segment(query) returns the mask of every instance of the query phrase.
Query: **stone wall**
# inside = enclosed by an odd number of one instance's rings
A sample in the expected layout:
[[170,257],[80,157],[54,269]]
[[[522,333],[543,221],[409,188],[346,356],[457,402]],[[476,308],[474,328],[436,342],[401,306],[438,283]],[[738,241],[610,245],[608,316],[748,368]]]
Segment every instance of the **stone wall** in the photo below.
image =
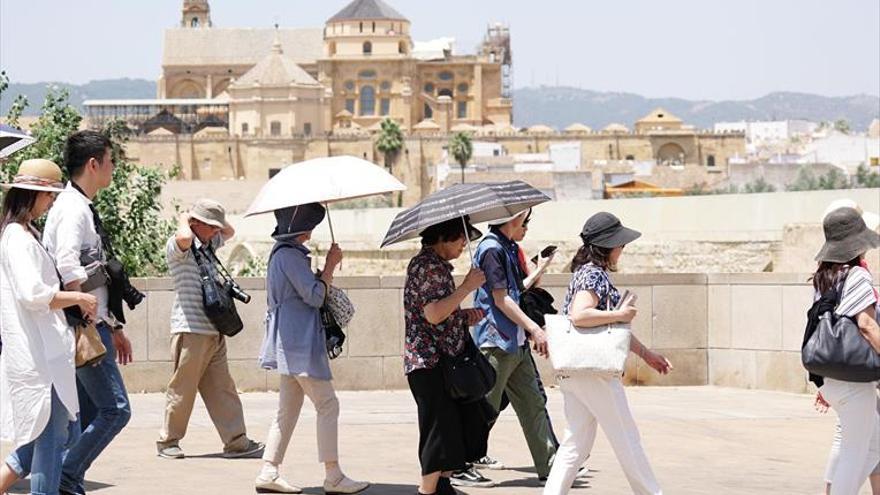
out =
[[[666,376],[657,375],[632,355],[628,363],[625,381],[632,385],[712,385],[804,392],[809,390],[799,359],[800,343],[811,293],[806,274],[747,274],[727,275],[683,274],[650,275],[616,274],[616,284],[637,294],[639,313],[633,323],[633,331],[645,344],[665,354],[674,364],[675,370]],[[343,355],[331,363],[337,388],[346,390],[401,389],[406,387],[402,357],[404,332],[402,306],[403,277],[339,277],[337,282],[349,295],[359,310],[347,331],[348,337]],[[133,283],[148,293],[146,301],[131,314],[127,332],[133,343],[136,362],[122,369],[130,391],[162,391],[171,375],[169,317],[173,296],[171,281],[167,279],[140,279]],[[256,361],[263,333],[262,326],[266,296],[264,279],[253,278],[239,281],[253,298],[249,305],[238,305],[246,327],[242,333],[228,341],[230,367],[240,390],[277,390],[278,375],[258,369]],[[570,278],[565,275],[546,275],[543,284],[561,304]],[[548,381],[552,382],[549,361],[538,358],[539,368]]]

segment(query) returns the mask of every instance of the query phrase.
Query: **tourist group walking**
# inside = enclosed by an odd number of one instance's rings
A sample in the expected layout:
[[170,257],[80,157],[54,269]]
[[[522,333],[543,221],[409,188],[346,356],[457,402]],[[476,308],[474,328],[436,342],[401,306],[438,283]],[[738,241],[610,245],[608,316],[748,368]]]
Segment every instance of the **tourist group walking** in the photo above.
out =
[[[505,468],[502,452],[490,452],[489,441],[500,412],[509,407],[515,412],[543,495],[566,495],[584,474],[601,426],[634,495],[662,495],[624,389],[625,362],[632,354],[659,375],[673,372],[672,362],[640,341],[629,328],[639,310],[636,295],[615,286],[613,274],[625,261],[624,250],[642,235],[610,212],[584,214],[580,243],[568,266],[572,277],[559,307],[540,280],[557,253],[552,245],[531,258],[520,245],[550,197],[520,180],[500,183],[460,184],[440,190],[395,217],[381,246],[418,238],[421,247],[408,264],[402,298],[404,325],[403,370],[417,412],[418,438],[412,441],[420,466],[413,495],[454,495],[460,488],[496,486],[486,473]],[[163,421],[155,443],[159,458],[185,460],[184,440],[198,394],[219,436],[222,458],[261,459],[254,467],[256,493],[302,493],[282,467],[306,397],[316,409],[317,462],[323,465],[323,493],[350,494],[366,491],[372,484],[349,477],[339,457],[339,403],[329,362],[342,352],[346,328],[357,309],[334,282],[345,256],[335,241],[318,264],[307,246],[316,228],[325,222],[334,236],[331,209],[335,201],[403,191],[404,186],[382,168],[351,156],[311,160],[283,170],[264,186],[245,215],[275,215],[266,281],[267,307],[257,367],[278,373],[279,395],[264,444],[247,433],[244,409],[228,364],[227,342],[245,327],[236,308],[252,299],[226,271],[215,252],[236,234],[221,202],[200,198],[182,213],[164,251],[175,293],[169,318],[172,372],[166,389]],[[11,182],[3,185],[0,241],[0,433],[15,448],[0,467],[0,494],[28,476],[32,494],[84,495],[86,473],[129,422],[133,413],[120,368],[133,361],[134,351],[125,330],[125,308],[134,309],[145,297],[129,280],[93,200],[113,179],[112,142],[96,131],[78,131],[67,139],[62,167],[46,159],[24,160]],[[864,254],[880,244],[875,220],[846,201],[832,205],[823,220],[825,237],[811,282],[816,291],[803,341],[803,362],[818,390],[815,407],[836,412],[838,421],[825,476],[829,495],[854,495],[867,480],[880,494],[880,336],[878,298]],[[538,361],[548,359],[564,402],[565,429],[553,426]],[[452,262],[467,255],[467,274],[456,284]]]

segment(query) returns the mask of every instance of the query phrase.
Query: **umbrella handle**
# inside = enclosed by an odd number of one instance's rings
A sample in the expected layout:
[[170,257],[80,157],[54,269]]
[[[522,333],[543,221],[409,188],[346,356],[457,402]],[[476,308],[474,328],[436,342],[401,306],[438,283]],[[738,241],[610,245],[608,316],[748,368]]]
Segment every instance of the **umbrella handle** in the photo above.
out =
[[472,252],[471,242],[469,236],[469,231],[465,217],[464,213],[460,210],[460,217],[462,221],[464,229],[464,234],[466,241],[469,253],[471,263],[471,267],[473,267],[474,263],[473,250]]
[[[330,212],[329,201],[324,203],[327,215],[328,223],[331,235],[331,240],[332,244],[335,244],[335,236],[333,227],[332,218]],[[340,273],[343,267],[340,261],[339,267]]]

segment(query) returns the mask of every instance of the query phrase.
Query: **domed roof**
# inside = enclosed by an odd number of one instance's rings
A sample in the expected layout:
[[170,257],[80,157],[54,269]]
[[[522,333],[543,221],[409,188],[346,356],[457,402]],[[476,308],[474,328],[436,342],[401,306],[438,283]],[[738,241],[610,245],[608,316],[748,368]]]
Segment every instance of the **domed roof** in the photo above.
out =
[[317,81],[291,59],[284,56],[280,41],[276,38],[269,55],[265,57],[241,77],[234,82],[231,86],[238,87],[255,85],[268,86],[285,86],[294,84],[316,86],[320,85]]
[[616,123],[612,123],[603,128],[602,132],[611,133],[629,133],[629,129],[622,124]]
[[527,129],[527,133],[532,134],[546,134],[553,133],[556,131],[547,125],[539,124],[531,126]]
[[573,124],[565,128],[565,132],[570,133],[591,133],[592,129],[588,126],[581,123],[573,123]]
[[405,17],[390,6],[381,0],[354,0],[326,22],[337,22],[351,20],[390,20],[409,21]]

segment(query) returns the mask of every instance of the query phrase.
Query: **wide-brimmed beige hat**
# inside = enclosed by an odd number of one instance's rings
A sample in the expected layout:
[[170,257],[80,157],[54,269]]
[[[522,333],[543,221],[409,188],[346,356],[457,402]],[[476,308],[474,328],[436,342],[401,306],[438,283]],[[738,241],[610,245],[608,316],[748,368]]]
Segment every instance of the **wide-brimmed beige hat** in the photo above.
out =
[[521,216],[525,216],[526,217],[530,216],[532,209],[530,208],[525,209],[527,210],[523,210],[507,217],[499,219],[488,221],[487,223],[490,227],[495,226],[501,226]]
[[61,168],[51,160],[43,159],[30,159],[22,162],[17,173],[11,183],[0,184],[1,189],[7,190],[14,188],[51,192],[62,192],[64,187]]
[[209,199],[199,199],[193,206],[189,214],[189,216],[206,224],[221,228],[227,228],[229,225],[225,217],[225,208],[219,202]]

